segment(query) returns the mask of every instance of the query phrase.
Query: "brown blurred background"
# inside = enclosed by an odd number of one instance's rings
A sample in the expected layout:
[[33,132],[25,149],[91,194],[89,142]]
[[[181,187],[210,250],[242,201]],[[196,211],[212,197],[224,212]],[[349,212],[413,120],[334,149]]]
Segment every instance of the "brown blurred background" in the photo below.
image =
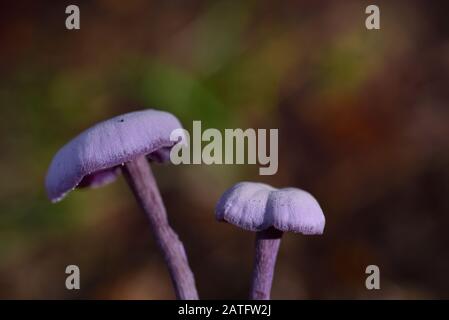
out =
[[[343,298],[449,298],[449,232],[449,154],[448,149],[449,125],[449,26],[447,1],[187,1],[99,0],[95,1],[3,1],[0,7],[0,100],[1,108],[0,145],[0,298],[174,299],[168,274],[145,221],[122,177],[102,189],[74,191],[64,201],[53,205],[46,198],[43,181],[52,156],[67,141],[92,124],[117,114],[152,107],[169,111],[178,116],[186,128],[190,128],[193,120],[203,120],[203,128],[279,128],[279,172],[273,176],[258,176],[258,166],[226,165],[153,166],[172,224],[184,241],[202,298],[247,298],[252,265],[254,234],[214,220],[214,205],[223,191],[240,180],[262,181],[278,187],[291,186],[307,189],[318,198],[327,218],[325,234],[317,238],[287,233],[282,242],[272,291],[274,299]],[[376,3],[381,9],[381,30],[369,32],[365,27],[365,6]],[[365,290],[365,267],[371,263],[381,267],[381,291]],[[65,266],[75,264],[81,268],[81,291],[65,290]],[[65,28],[65,6],[77,3],[81,12],[81,30],[70,31]]]

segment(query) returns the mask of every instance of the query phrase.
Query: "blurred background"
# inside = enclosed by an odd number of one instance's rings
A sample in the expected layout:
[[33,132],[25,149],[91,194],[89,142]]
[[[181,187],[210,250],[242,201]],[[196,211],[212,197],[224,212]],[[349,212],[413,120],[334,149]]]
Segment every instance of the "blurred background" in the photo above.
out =
[[[214,205],[224,190],[240,180],[263,181],[277,187],[292,186],[308,190],[319,200],[327,219],[324,236],[311,237],[286,233],[281,245],[273,288],[273,299],[345,298],[370,299],[449,298],[449,232],[449,154],[448,149],[449,125],[449,30],[447,1],[375,1],[381,12],[381,30],[368,31],[365,27],[367,1],[193,1],[99,0],[93,1],[3,1],[0,6],[0,143],[0,298],[147,299],[174,299],[170,280],[147,223],[122,177],[105,188],[73,191],[61,203],[51,204],[44,191],[44,177],[54,153],[74,136],[98,121],[123,113],[151,107],[173,112],[189,130],[193,120],[201,120],[204,128],[279,128],[279,170],[275,176],[259,176],[257,165],[152,165],[172,224],[184,242],[202,299],[247,298],[253,259],[254,234],[214,220]],[[70,291],[65,288],[65,267],[71,263],[81,267],[81,290]],[[65,28],[65,6],[77,3],[81,12],[81,30],[70,31]],[[381,290],[365,290],[365,267],[371,263],[380,266]]]

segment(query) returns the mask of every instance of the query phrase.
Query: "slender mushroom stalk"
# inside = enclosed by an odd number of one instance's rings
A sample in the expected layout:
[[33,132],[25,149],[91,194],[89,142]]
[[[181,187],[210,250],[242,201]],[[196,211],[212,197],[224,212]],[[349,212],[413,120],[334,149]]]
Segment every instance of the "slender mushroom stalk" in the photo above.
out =
[[181,299],[198,299],[194,278],[189,266],[184,248],[177,235],[170,226],[162,199],[147,159],[160,162],[168,162],[170,149],[178,142],[170,140],[171,133],[175,130],[183,128],[177,118],[170,113],[154,110],[145,110],[121,115],[97,124],[80,134],[60,149],[54,157],[48,171],[45,182],[48,195],[52,202],[57,202],[64,198],[69,192],[76,188],[89,187],[99,187],[114,181],[121,169],[138,202],[148,217],[153,234],[167,264],[171,278],[175,288],[176,298]]
[[255,250],[255,258],[250,291],[250,299],[255,300],[269,300],[272,284],[277,256],[283,232],[275,229],[276,228],[268,228],[270,229],[260,231],[256,233]]
[[174,230],[170,227],[165,208],[154,177],[149,164],[144,156],[140,156],[133,161],[124,164],[122,171],[139,204],[147,216],[154,236],[166,262],[174,286],[177,299],[188,300],[198,300],[198,295],[195,286],[194,276],[189,267],[184,247]]
[[294,188],[277,189],[263,183],[242,182],[235,185],[223,194],[216,207],[216,216],[217,220],[231,223],[243,229],[256,232],[255,255],[254,266],[250,291],[250,299],[261,300],[269,300],[277,256],[283,232],[293,232],[307,235],[322,234],[325,226],[325,217],[318,203],[314,197],[305,191]]

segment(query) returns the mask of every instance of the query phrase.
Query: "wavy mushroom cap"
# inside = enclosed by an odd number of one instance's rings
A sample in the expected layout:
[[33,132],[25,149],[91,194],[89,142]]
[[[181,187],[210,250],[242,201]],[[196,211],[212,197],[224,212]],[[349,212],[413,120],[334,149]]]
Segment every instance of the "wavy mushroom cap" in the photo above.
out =
[[60,149],[54,157],[48,170],[45,183],[48,196],[53,203],[60,200],[69,192],[77,187],[98,187],[114,181],[120,171],[119,166],[140,156],[145,155],[151,160],[165,162],[169,160],[169,153],[175,142],[169,140],[171,132],[182,127],[178,119],[170,113],[149,109],[125,114],[99,123],[84,131]]
[[277,189],[265,184],[248,182],[242,182],[237,184],[225,192],[220,199],[216,207],[216,218],[220,221],[226,221],[243,229],[254,231],[261,231],[273,227],[284,232],[288,231],[310,235],[311,234],[322,234],[325,226],[325,218],[321,208],[315,198],[307,192],[296,188],[291,188]]

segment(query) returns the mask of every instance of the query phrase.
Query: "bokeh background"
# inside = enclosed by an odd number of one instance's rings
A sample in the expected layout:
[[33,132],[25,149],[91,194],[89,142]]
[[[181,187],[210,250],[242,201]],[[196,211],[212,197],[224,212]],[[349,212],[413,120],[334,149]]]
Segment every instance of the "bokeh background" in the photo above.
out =
[[[45,196],[44,177],[53,155],[67,141],[92,124],[118,114],[151,107],[173,112],[189,130],[193,120],[201,120],[204,128],[279,128],[279,172],[273,176],[258,176],[258,165],[152,165],[172,222],[186,247],[202,299],[247,298],[253,257],[254,234],[214,220],[214,205],[223,191],[240,180],[262,181],[277,186],[294,186],[308,190],[317,197],[328,219],[324,235],[316,238],[287,233],[282,241],[272,295],[274,299],[345,298],[449,298],[449,214],[449,125],[449,38],[447,1],[374,1],[381,9],[381,31],[367,31],[365,25],[367,1],[189,1],[99,0],[93,1],[3,1],[0,6],[0,142],[0,298],[174,299],[168,274],[143,216],[123,178],[101,189],[74,191],[59,204],[51,204]],[[71,3],[81,6],[81,30],[68,32],[65,27],[65,7]],[[371,263],[381,267],[381,291],[365,290],[365,267]],[[65,290],[65,266],[75,264],[81,268],[81,290]]]

